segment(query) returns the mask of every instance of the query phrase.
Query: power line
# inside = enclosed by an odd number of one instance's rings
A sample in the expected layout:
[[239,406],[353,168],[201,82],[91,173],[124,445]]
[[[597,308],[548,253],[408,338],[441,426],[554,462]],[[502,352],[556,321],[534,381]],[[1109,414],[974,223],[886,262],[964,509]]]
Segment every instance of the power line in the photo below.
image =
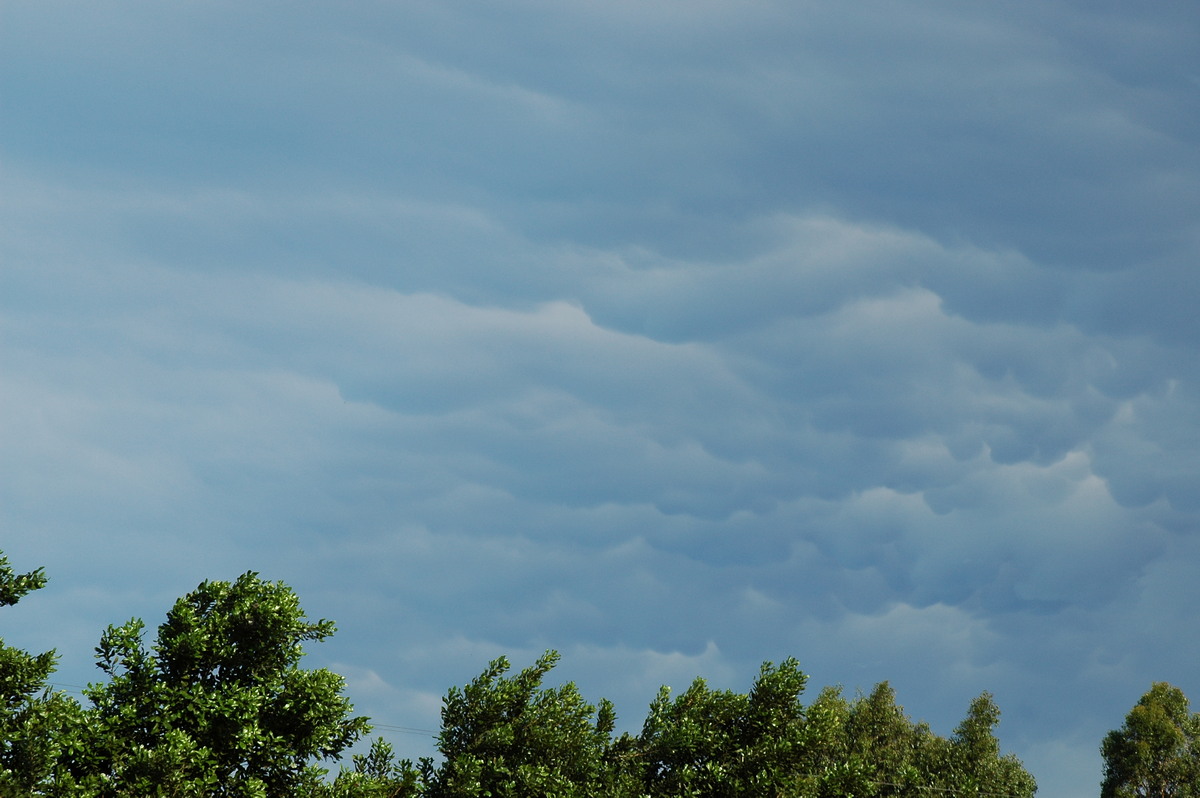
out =
[[65,692],[82,695],[87,686],[55,682],[46,682],[47,686],[55,688],[74,688],[62,690],[62,692]]
[[382,729],[390,731],[412,734],[417,734],[431,736],[437,736],[438,732],[434,730],[411,727],[401,726],[379,723],[371,723],[372,729]]

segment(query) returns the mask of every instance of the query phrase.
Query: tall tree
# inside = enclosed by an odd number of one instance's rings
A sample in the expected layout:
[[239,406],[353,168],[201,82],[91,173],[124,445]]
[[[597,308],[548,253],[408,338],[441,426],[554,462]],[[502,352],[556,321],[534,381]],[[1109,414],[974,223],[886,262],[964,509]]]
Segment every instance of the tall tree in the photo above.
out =
[[1127,715],[1123,726],[1105,736],[1101,749],[1105,764],[1105,775],[1101,791],[1102,798],[1195,798],[1200,792],[1200,716],[1190,713],[1188,700],[1181,690],[1165,682],[1155,682]]
[[893,689],[887,681],[877,684],[870,694],[858,697],[851,706],[846,726],[849,750],[848,771],[859,775],[864,783],[852,792],[857,794],[886,796],[910,794],[914,785],[921,785],[929,772],[920,760],[920,754],[934,738],[925,725],[914,725],[897,702]]
[[344,679],[326,669],[304,670],[298,667],[305,641],[322,641],[335,631],[331,621],[308,622],[295,593],[283,582],[266,582],[250,571],[233,582],[207,581],[175,604],[158,630],[156,645],[148,650],[144,642],[144,624],[138,619],[106,629],[97,648],[98,666],[111,678],[107,684],[89,686],[84,743],[72,764],[72,776],[84,790],[100,795],[238,796],[248,798],[281,798],[312,790],[325,772],[314,760],[335,758],[369,728],[366,718],[351,717],[352,705],[342,694]]
[[994,731],[1000,720],[1000,711],[991,694],[985,692],[972,701],[966,717],[956,728],[950,742],[945,776],[948,780],[946,786],[965,795],[997,795],[1031,797],[1037,789],[1036,782],[1014,755],[1003,755]]

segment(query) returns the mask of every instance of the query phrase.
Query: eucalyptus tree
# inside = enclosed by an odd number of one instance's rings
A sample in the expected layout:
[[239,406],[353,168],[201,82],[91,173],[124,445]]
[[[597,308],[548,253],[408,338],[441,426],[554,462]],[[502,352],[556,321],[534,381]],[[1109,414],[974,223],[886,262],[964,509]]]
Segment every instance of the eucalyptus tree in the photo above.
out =
[[1014,755],[1003,755],[994,731],[1000,720],[1000,710],[991,694],[985,692],[971,702],[967,715],[957,727],[950,741],[944,772],[945,786],[963,795],[1031,797],[1037,789],[1036,782]]
[[1181,690],[1165,682],[1155,682],[1128,713],[1121,728],[1109,732],[1101,746],[1105,769],[1101,792],[1102,798],[1194,798],[1200,795],[1200,716],[1190,712],[1188,699]]

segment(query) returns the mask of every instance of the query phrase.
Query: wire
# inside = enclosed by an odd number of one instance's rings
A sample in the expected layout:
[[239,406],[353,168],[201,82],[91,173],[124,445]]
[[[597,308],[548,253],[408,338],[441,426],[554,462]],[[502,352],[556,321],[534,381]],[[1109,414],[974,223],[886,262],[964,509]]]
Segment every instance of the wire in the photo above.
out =
[[434,730],[417,728],[413,727],[400,726],[378,723],[371,723],[372,729],[380,729],[397,732],[412,734],[417,734],[431,736],[436,736],[440,733]]
[[58,688],[73,688],[61,690],[61,691],[79,695],[84,695],[83,691],[86,689],[87,686],[55,682],[48,682],[44,683],[49,687]]

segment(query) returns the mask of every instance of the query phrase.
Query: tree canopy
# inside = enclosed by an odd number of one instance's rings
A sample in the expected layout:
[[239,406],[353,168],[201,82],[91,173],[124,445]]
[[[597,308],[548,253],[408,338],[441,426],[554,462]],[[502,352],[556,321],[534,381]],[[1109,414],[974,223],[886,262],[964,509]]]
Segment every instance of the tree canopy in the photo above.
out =
[[[61,740],[61,723],[73,707],[73,701],[60,694],[51,693],[46,683],[56,664],[56,653],[51,651],[34,655],[7,645],[0,639],[0,739],[0,795],[29,794],[50,783]],[[42,568],[19,574],[11,567],[8,558],[0,553],[0,606],[13,606],[28,594],[44,587],[47,579]]]
[[138,619],[106,629],[96,650],[98,666],[110,677],[107,683],[89,687],[86,693],[92,705],[84,714],[82,745],[70,768],[73,779],[98,795],[152,794],[157,789],[180,795],[284,798],[312,790],[325,772],[312,761],[337,757],[369,728],[366,718],[351,717],[352,705],[342,693],[344,679],[326,669],[304,670],[298,666],[305,642],[324,640],[335,631],[331,621],[308,622],[294,592],[282,582],[265,582],[249,571],[232,582],[207,582],[177,601],[158,630],[156,644],[149,650],[144,643],[144,624]]
[[1029,798],[1036,790],[1035,781],[1014,756],[1002,754],[993,732],[1000,714],[989,694],[975,699],[952,738],[937,737],[925,724],[911,723],[886,682],[867,695],[847,700],[838,688],[826,688],[807,706],[800,701],[808,679],[794,659],[764,664],[749,693],[713,689],[701,678],[675,697],[665,686],[652,703],[640,734],[612,736],[616,718],[610,702],[586,703],[572,683],[550,688],[541,685],[559,656],[551,651],[511,678],[507,659],[499,658],[465,688],[451,688],[444,699],[439,747],[442,764],[383,761],[356,763],[356,771],[338,780],[362,790],[367,770],[374,770],[376,791],[347,794],[439,797],[496,796],[507,798],[597,796],[668,798],[715,798],[969,795]]
[[1111,731],[1104,739],[1101,749],[1105,764],[1105,774],[1101,792],[1102,798],[1194,798],[1200,795],[1200,716],[1190,712],[1188,700],[1181,690],[1165,682],[1155,682],[1128,713],[1121,728]]
[[[700,677],[680,694],[661,687],[638,733],[615,733],[617,713],[609,700],[587,701],[573,682],[546,684],[560,656],[552,650],[515,674],[504,656],[493,661],[470,683],[446,692],[437,744],[440,759],[398,760],[391,745],[378,738],[331,782],[320,762],[338,758],[371,729],[366,718],[354,716],[342,677],[325,669],[301,669],[305,644],[324,640],[335,632],[331,621],[308,621],[292,588],[248,572],[231,582],[206,581],[176,602],[148,645],[146,625],[138,618],[105,629],[94,652],[106,680],[85,688],[86,706],[45,686],[56,660],[53,652],[34,655],[0,644],[0,795],[75,798],[158,796],[237,798],[584,798],[707,798],[973,795],[1032,798],[1037,784],[1015,757],[1003,754],[994,733],[1001,713],[989,694],[978,696],[951,737],[939,737],[927,725],[910,721],[887,682],[851,699],[832,686],[803,702],[808,679],[795,659],[764,663],[748,692],[712,688]],[[1114,752],[1136,751],[1113,762],[1142,762],[1139,746],[1166,751],[1154,763],[1190,754],[1195,724],[1176,694],[1160,690],[1112,742]],[[41,569],[18,575],[0,554],[0,604],[10,605],[46,583]],[[1111,792],[1111,796],[1186,796],[1193,793]],[[1157,747],[1159,729],[1185,729]],[[1174,774],[1180,784],[1195,775],[1185,768]]]

